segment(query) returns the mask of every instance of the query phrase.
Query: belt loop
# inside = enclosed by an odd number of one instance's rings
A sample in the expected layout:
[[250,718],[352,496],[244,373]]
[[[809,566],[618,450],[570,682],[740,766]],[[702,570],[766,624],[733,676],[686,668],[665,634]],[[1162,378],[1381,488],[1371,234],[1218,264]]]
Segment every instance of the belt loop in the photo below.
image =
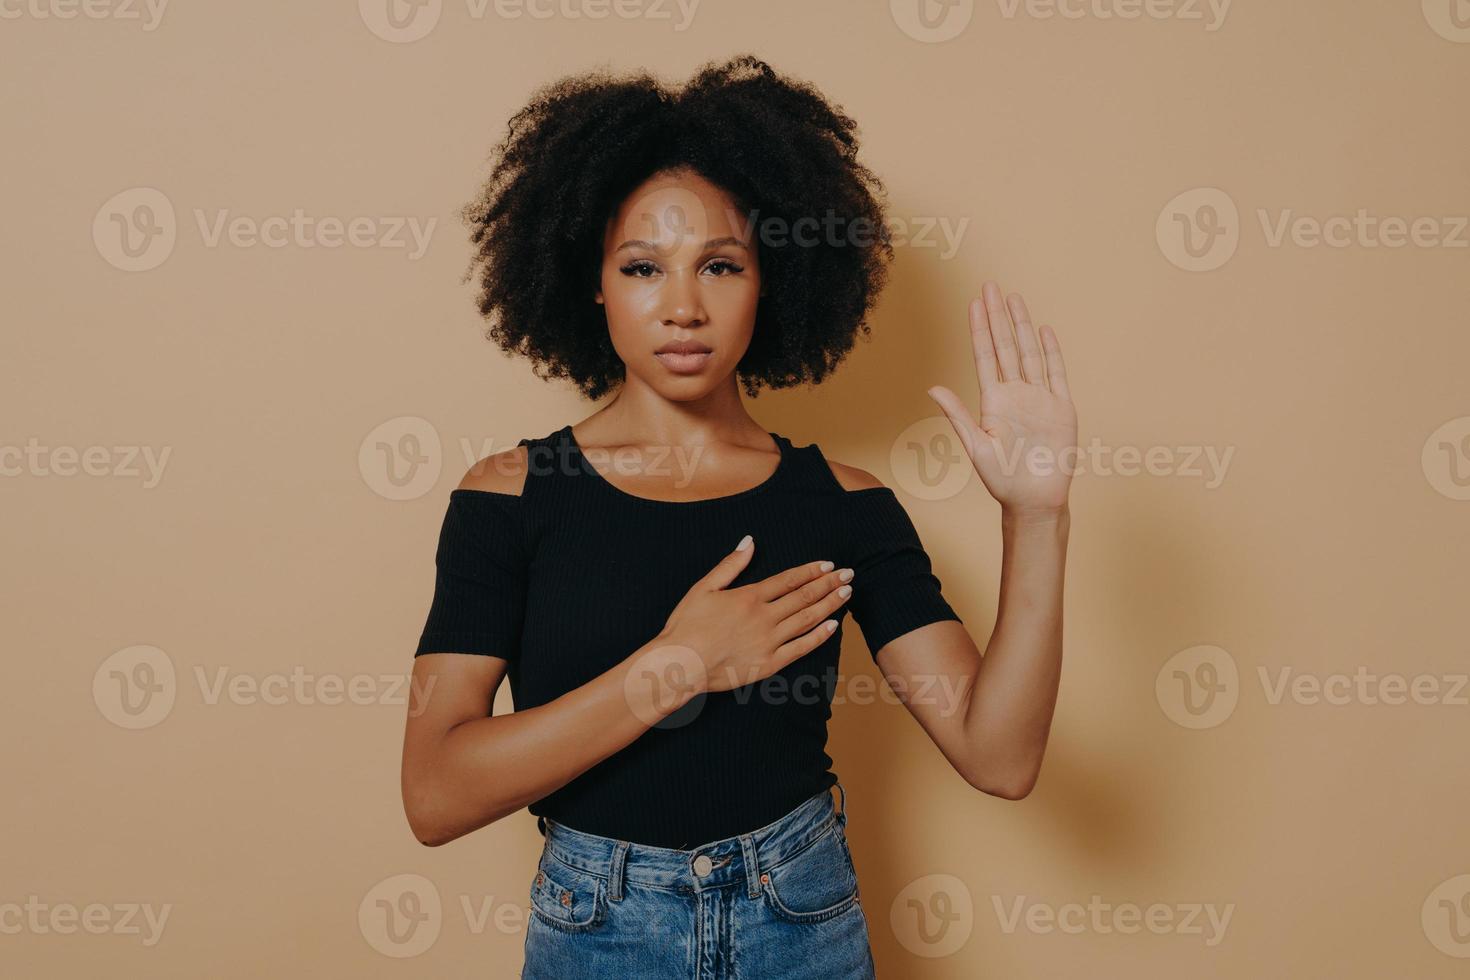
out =
[[752,835],[747,833],[739,836],[747,875],[748,896],[753,899],[759,897],[761,893],[760,870],[758,855],[758,849]]
[[846,803],[845,789],[839,780],[835,780],[835,785],[839,792],[840,801],[838,810],[836,816],[840,827],[845,828],[847,822]]
[[609,898],[613,901],[621,901],[623,897],[623,886],[625,874],[626,858],[630,845],[629,841],[619,841],[613,851],[610,864],[609,877]]

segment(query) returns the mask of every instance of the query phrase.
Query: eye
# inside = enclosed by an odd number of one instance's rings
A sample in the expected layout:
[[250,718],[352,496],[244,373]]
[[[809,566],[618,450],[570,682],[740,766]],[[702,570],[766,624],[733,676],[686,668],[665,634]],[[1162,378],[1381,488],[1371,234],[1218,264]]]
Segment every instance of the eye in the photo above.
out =
[[657,267],[651,262],[647,260],[634,260],[620,267],[619,271],[626,276],[641,278],[646,278],[657,271]]
[[724,277],[725,275],[736,274],[745,270],[737,263],[729,259],[723,258],[718,258],[711,261],[711,263],[706,267],[707,271],[720,270],[718,277]]

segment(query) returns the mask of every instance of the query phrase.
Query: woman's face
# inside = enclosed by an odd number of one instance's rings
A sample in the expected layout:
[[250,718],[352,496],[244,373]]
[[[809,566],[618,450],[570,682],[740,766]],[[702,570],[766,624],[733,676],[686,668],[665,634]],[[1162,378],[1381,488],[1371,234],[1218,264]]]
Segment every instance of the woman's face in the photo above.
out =
[[[604,304],[611,342],[626,367],[629,382],[637,379],[671,400],[694,400],[728,382],[752,339],[761,287],[756,246],[749,217],[738,213],[735,203],[725,192],[696,173],[683,171],[655,174],[629,194],[610,221],[604,239],[600,286],[595,301]],[[692,353],[659,352],[669,345],[688,344]]]

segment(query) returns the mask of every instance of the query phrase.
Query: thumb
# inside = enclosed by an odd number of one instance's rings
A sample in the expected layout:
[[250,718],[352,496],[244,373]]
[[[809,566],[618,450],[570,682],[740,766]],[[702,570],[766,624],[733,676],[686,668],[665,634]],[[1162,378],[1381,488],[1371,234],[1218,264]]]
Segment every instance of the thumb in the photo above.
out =
[[707,587],[713,590],[723,589],[729,585],[748,565],[754,549],[752,536],[748,534],[743,537],[734,550],[725,556],[701,581]]

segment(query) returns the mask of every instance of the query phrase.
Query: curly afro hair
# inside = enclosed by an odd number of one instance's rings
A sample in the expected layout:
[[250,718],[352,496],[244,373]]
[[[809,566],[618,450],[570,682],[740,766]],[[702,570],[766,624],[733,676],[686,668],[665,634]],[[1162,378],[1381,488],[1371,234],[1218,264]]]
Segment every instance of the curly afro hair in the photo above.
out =
[[[893,255],[880,180],[857,160],[857,124],[810,85],[784,77],[751,54],[703,66],[681,89],[669,89],[644,69],[620,77],[600,68],[546,85],[511,119],[483,190],[463,211],[475,249],[466,281],[478,272],[480,311],[490,325],[485,335],[505,350],[530,357],[538,377],[569,377],[588,398],[597,399],[625,378],[625,368],[611,344],[604,309],[596,301],[606,224],[630,192],[654,173],[691,169],[725,191],[758,228],[789,228],[790,235],[757,234],[763,287],[751,343],[736,371],[748,394],[823,380],[852,348],[882,287]],[[842,227],[842,235],[802,236],[801,227]]]

